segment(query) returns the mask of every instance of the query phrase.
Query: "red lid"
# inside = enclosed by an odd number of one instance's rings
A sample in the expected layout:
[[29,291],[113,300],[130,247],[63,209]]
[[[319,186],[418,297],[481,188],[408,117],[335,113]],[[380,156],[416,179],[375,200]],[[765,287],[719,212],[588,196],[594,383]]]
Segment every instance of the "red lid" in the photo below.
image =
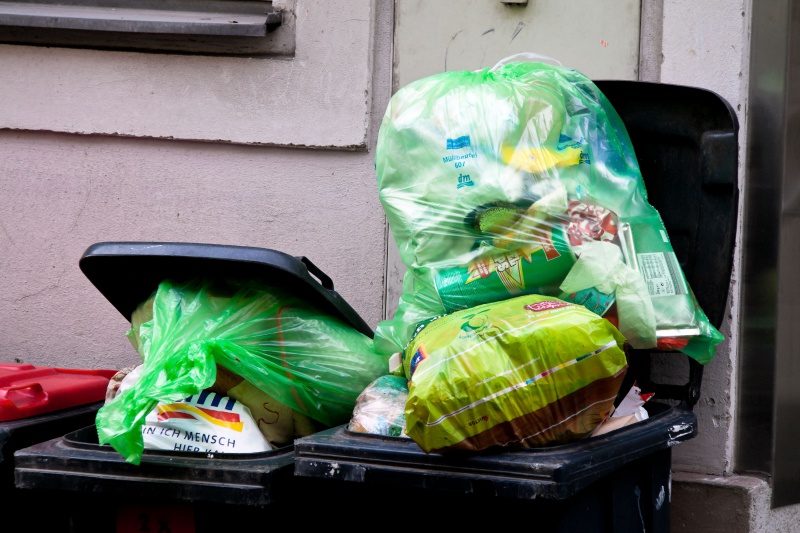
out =
[[109,380],[118,371],[105,369],[87,370],[45,367],[40,367],[28,364],[0,363],[0,422],[20,419],[104,400]]

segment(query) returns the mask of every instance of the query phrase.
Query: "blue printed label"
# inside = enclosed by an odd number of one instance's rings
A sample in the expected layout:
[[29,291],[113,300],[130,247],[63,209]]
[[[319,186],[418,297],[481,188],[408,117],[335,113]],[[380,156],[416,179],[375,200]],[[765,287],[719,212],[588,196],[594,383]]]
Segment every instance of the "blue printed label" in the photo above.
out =
[[578,148],[585,144],[585,140],[582,136],[577,140],[563,134],[559,134],[559,139],[557,145],[557,150],[562,151],[568,148]]
[[457,188],[459,189],[466,186],[474,186],[474,183],[471,178],[470,175],[459,174]]
[[446,141],[446,149],[449,150],[462,149],[460,148],[470,147],[470,137],[467,135],[461,136],[454,139],[448,138]]
[[409,362],[409,375],[408,377],[410,380],[417,367],[426,357],[424,349],[420,346],[414,354]]

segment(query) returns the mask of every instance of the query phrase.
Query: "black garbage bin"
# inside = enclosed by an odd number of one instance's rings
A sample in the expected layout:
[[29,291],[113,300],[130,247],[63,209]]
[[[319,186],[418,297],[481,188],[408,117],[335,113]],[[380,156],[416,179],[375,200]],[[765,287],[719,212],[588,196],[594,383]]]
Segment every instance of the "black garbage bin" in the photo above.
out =
[[[426,454],[410,439],[352,432],[342,425],[295,441],[295,476],[328,480],[332,492],[349,493],[366,508],[392,509],[410,525],[442,520],[452,527],[467,527],[489,520],[499,527],[511,523],[536,531],[583,532],[669,532],[672,447],[695,436],[698,430],[693,408],[699,398],[703,366],[681,353],[634,350],[629,356],[629,369],[621,392],[627,391],[634,379],[644,392],[655,392],[655,399],[648,402],[649,419],[602,435],[561,446],[456,455]],[[730,281],[737,216],[737,119],[730,105],[717,94],[703,89],[655,83],[610,80],[596,82],[622,118],[635,149],[651,203],[661,215],[679,262],[699,303],[713,325],[719,328],[723,319]],[[663,383],[650,359],[671,358],[668,364],[688,372],[687,382]]]
[[[18,490],[35,494],[44,491],[58,494],[57,498],[68,511],[71,531],[127,531],[216,532],[249,526],[263,529],[313,523],[318,514],[305,515],[292,504],[303,500],[295,485],[293,449],[291,445],[260,453],[222,454],[145,450],[140,465],[129,464],[112,446],[99,444],[93,419],[83,427],[15,452],[15,482]],[[332,280],[307,258],[291,256],[275,250],[251,247],[188,243],[136,242],[103,242],[89,247],[79,261],[81,271],[128,321],[139,304],[147,300],[163,280],[181,281],[205,278],[266,280],[275,285],[287,288],[308,302],[342,320],[364,335],[372,337],[373,331],[334,289]]]
[[[98,410],[102,406],[109,380],[117,371],[109,369],[74,369],[50,367],[21,363],[0,363],[0,498],[4,509],[17,509],[31,507],[35,502],[27,498],[28,494],[14,488],[14,453],[18,450],[59,436],[92,423]],[[48,515],[49,522],[39,521],[39,527],[58,526],[58,513]]]

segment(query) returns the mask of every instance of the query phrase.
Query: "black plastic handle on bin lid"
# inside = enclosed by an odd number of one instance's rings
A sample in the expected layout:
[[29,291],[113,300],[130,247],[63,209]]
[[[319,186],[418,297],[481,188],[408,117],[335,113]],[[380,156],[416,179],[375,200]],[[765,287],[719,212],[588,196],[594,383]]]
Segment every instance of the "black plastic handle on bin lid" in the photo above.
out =
[[369,326],[333,288],[333,280],[306,257],[296,257],[273,249],[215,244],[166,242],[102,242],[90,245],[79,260],[80,269],[92,283],[129,322],[136,307],[148,299],[165,279],[181,282],[203,276],[222,278],[255,279],[264,280],[291,291],[311,304],[341,318],[363,334],[371,337],[375,334]]

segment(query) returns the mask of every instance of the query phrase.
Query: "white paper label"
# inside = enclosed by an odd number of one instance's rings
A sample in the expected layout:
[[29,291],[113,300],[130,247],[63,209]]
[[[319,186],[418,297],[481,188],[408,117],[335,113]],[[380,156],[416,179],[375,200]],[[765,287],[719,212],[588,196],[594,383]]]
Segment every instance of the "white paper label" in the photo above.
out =
[[650,297],[672,296],[688,293],[675,253],[660,253],[645,253],[637,254],[639,268],[648,288]]

